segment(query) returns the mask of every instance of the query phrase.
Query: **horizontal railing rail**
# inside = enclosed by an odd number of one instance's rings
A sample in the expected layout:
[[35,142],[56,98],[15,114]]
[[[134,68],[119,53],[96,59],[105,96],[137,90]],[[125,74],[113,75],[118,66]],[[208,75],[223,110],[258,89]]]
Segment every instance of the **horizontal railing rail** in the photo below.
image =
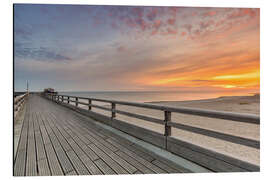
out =
[[[53,94],[46,94],[47,97],[54,101],[70,104],[70,102],[75,103],[75,106],[81,105],[88,106],[88,110],[91,110],[92,107],[108,111],[112,113],[111,117],[112,119],[116,118],[117,114],[125,115],[131,117],[150,122],[162,125],[164,125],[164,136],[168,137],[171,136],[171,128],[175,128],[199,134],[210,137],[216,138],[221,140],[243,145],[258,149],[260,148],[260,142],[256,140],[251,139],[233,135],[223,133],[211,130],[195,127],[175,122],[171,122],[171,113],[179,113],[200,116],[211,118],[233,121],[246,123],[253,124],[260,124],[260,116],[252,114],[238,113],[234,113],[230,112],[209,110],[195,108],[177,107],[179,108],[173,107],[165,106],[143,103],[127,102],[123,101],[109,100],[92,98],[73,96]],[[161,119],[124,111],[116,108],[116,105],[123,105],[144,108],[163,111],[164,113],[164,119]],[[111,105],[111,108],[99,105],[93,104],[93,101],[108,103]],[[88,100],[88,102],[82,102],[78,100]]]
[[25,102],[27,97],[28,97],[28,92],[19,96],[16,96],[14,99],[14,111],[15,117],[16,117],[18,113],[21,109],[23,106]]

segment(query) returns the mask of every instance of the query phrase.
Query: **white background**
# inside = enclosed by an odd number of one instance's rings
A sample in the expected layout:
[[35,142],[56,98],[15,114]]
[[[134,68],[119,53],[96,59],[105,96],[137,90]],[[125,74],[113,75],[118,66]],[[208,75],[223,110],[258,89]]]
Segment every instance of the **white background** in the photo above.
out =
[[[1,0],[0,10],[1,14],[0,29],[1,33],[0,64],[1,79],[0,83],[1,90],[0,105],[1,103],[0,112],[0,175],[1,179],[13,179],[12,172],[13,161],[12,154],[12,131],[13,127],[12,120],[12,109],[13,73],[13,3],[38,3],[71,4],[94,4],[127,5],[152,5],[169,6],[222,7],[253,7],[260,8],[261,16],[260,30],[261,32],[261,54],[260,58],[261,68],[261,166],[261,172],[257,173],[221,173],[193,174],[141,175],[127,175],[105,176],[89,176],[49,177],[52,179],[90,179],[99,179],[122,180],[127,179],[134,180],[139,178],[148,179],[163,179],[167,178],[174,179],[199,179],[216,180],[241,179],[250,180],[269,179],[270,171],[270,150],[269,146],[270,130],[269,121],[270,101],[270,72],[269,53],[270,49],[269,44],[270,39],[269,35],[270,31],[269,25],[270,19],[270,5],[269,0],[165,0],[83,0]],[[31,179],[47,179],[48,177],[31,177]],[[30,179],[30,177],[27,177],[23,179]]]

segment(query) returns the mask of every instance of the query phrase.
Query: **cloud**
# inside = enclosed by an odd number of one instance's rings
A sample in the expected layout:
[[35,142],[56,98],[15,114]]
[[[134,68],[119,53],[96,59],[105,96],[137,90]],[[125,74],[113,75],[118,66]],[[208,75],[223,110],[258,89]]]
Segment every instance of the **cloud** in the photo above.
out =
[[14,30],[15,36],[16,37],[22,37],[24,39],[29,39],[29,36],[30,38],[33,34],[33,32],[28,29],[24,28],[22,28],[15,26]]
[[249,16],[250,18],[255,17],[259,13],[258,9],[245,8],[241,8],[239,9],[235,9],[235,11],[231,12],[233,13],[228,14],[227,19],[235,19],[244,17]]
[[170,25],[174,25],[176,21],[176,19],[171,18],[167,20],[167,23]]
[[153,27],[156,29],[159,29],[161,27],[162,23],[162,21],[160,20],[155,20],[154,25],[153,23]]
[[197,79],[193,79],[195,80],[191,80],[189,81],[196,82],[211,82],[213,80],[209,80]]
[[20,43],[16,43],[15,46],[15,57],[22,59],[31,59],[39,61],[69,61],[72,59],[68,57],[60,54],[48,49],[48,48],[41,47],[39,48],[31,48],[23,47]]
[[209,17],[217,15],[217,11],[213,11],[215,10],[211,11],[210,11],[203,13],[203,16],[206,17],[211,16]]
[[119,46],[117,49],[117,51],[122,52],[126,50],[127,49],[123,46]]
[[192,27],[192,25],[190,24],[184,24],[182,27],[188,31],[190,33],[191,33]]
[[209,21],[204,21],[200,22],[200,30],[202,31],[206,29],[212,25],[213,25],[216,23],[212,20],[207,20]]
[[155,19],[158,14],[158,9],[156,8],[151,8],[146,16],[148,17],[146,18],[150,21],[153,21]]
[[177,29],[167,28],[167,33],[170,34],[177,34],[178,33]]
[[[242,68],[259,68],[259,58],[258,22],[253,23],[255,18],[248,22],[250,18],[256,16],[258,10],[247,10],[237,14],[238,10],[232,9],[228,12],[223,9],[187,8],[105,6],[98,8],[90,5],[83,13],[75,12],[68,14],[72,9],[64,8],[63,11],[51,14],[50,7],[46,17],[61,15],[62,18],[55,21],[54,28],[46,28],[44,24],[48,24],[52,21],[43,22],[44,26],[37,25],[39,18],[34,23],[30,23],[28,29],[23,26],[17,26],[15,40],[15,52],[16,72],[28,73],[28,77],[38,77],[42,79],[49,79],[55,82],[59,79],[65,84],[82,89],[90,90],[94,89],[99,90],[109,89],[118,91],[120,87],[130,89],[135,87],[146,88],[167,89],[168,85],[157,86],[152,83],[160,79],[170,83],[170,87],[176,88],[199,85],[212,85],[213,81],[206,78],[224,75],[224,72],[231,74],[236,73]],[[31,41],[21,41],[17,38],[22,35],[29,37],[33,36],[33,32],[35,36]],[[91,26],[95,20],[100,21],[98,26]],[[16,77],[20,78],[24,75],[16,73]],[[37,27],[34,32],[29,31],[33,27]],[[121,34],[122,30],[131,34]],[[187,14],[185,18],[181,18],[183,14]],[[227,19],[231,15],[236,18]],[[85,28],[80,25],[90,25]]]

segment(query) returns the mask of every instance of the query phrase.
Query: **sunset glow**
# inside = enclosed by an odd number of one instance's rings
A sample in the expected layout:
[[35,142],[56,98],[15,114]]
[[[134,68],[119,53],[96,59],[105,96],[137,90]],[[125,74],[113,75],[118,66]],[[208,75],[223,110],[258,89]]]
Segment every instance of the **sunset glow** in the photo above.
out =
[[246,8],[203,8],[181,7],[145,7],[113,6],[32,5],[15,5],[14,33],[15,37],[15,90],[24,90],[26,80],[31,81],[31,87],[35,90],[39,90],[44,87],[51,86],[59,90],[67,91],[72,90],[85,91],[90,90],[94,91],[141,90],[146,91],[157,90],[226,92],[230,93],[234,91],[245,94],[250,93],[258,93],[260,89],[260,9]]

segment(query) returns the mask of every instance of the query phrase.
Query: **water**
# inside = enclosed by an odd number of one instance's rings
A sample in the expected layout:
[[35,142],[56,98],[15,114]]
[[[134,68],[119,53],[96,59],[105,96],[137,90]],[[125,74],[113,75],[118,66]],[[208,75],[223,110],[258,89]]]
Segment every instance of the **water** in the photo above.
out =
[[168,91],[99,91],[93,92],[95,91],[90,91],[88,92],[59,92],[59,94],[74,96],[87,97],[102,99],[113,100],[125,101],[134,102],[147,102],[168,101],[177,101],[194,100],[203,99],[214,98],[222,96],[230,95],[248,95],[248,93],[245,94],[237,92],[232,92],[228,93],[224,92],[196,92],[190,93],[190,92]]

